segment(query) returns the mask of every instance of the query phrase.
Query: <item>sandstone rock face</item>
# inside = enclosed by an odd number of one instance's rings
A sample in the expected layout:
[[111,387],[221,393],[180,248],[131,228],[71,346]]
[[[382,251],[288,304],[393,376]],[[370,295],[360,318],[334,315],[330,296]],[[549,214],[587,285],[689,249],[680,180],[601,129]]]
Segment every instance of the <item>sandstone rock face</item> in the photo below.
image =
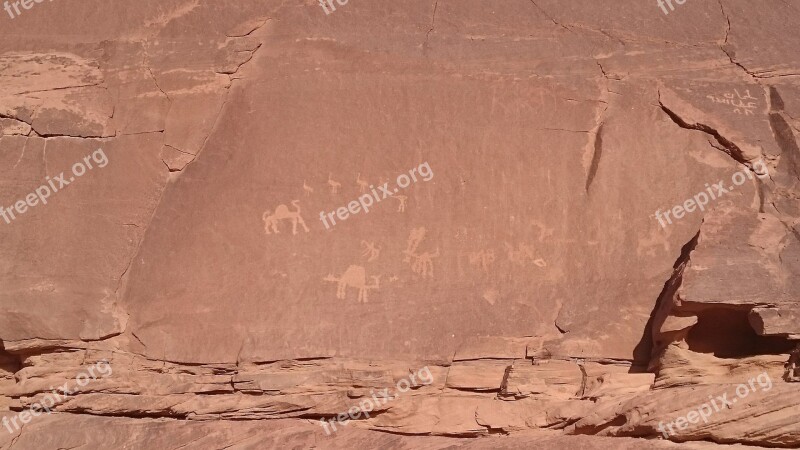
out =
[[24,2],[0,13],[0,354],[0,449],[115,448],[623,448],[800,447],[800,369],[797,373],[800,320],[800,6],[790,2],[731,0],[656,3],[633,0],[409,0],[400,2],[243,0],[231,3],[182,0]]

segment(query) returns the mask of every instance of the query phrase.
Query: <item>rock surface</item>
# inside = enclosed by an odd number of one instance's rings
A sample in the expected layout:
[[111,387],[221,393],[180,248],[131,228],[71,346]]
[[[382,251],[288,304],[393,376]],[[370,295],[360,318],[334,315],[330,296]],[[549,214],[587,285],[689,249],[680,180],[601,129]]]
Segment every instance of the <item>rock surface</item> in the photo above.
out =
[[800,384],[784,381],[785,366],[800,337],[800,9],[794,2],[730,0],[684,2],[671,10],[636,0],[427,0],[347,2],[327,11],[315,1],[243,0],[231,3],[184,0],[124,2],[64,1],[37,3],[12,19],[0,13],[0,204],[15,215],[0,215],[0,449],[113,448],[710,448],[718,445],[800,448]]

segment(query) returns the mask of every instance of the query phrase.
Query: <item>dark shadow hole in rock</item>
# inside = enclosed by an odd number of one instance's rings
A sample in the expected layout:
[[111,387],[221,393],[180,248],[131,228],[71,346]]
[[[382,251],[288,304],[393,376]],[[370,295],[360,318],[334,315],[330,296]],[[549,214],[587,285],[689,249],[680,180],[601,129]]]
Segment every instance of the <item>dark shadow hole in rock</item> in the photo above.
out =
[[794,343],[782,337],[771,337],[759,336],[751,327],[748,320],[748,314],[751,309],[750,305],[742,307],[708,307],[694,313],[698,316],[698,322],[690,331],[686,340],[690,350],[700,353],[709,353],[721,358],[734,358],[770,354],[786,354],[794,347]]
[[0,379],[6,378],[11,379],[15,373],[22,369],[21,356],[11,354],[5,351],[2,341],[0,341]]

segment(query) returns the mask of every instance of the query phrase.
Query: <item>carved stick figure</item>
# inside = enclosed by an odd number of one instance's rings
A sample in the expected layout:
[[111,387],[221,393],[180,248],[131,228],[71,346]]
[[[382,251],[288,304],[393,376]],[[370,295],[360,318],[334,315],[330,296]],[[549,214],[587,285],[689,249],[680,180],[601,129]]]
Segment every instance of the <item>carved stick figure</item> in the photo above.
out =
[[398,200],[399,201],[398,212],[405,212],[408,197],[404,195],[393,195],[392,198],[394,198]]

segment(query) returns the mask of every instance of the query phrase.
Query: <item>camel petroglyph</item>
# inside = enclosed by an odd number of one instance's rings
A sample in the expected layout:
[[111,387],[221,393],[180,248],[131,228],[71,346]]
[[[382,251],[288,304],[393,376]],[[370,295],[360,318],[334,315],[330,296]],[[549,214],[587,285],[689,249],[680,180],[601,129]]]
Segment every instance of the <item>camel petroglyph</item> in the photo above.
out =
[[299,200],[294,200],[290,203],[294,206],[295,211],[290,211],[288,207],[284,204],[280,205],[276,208],[274,213],[270,214],[269,210],[264,213],[262,218],[265,223],[265,230],[266,234],[279,234],[278,224],[282,220],[290,220],[292,223],[292,229],[293,235],[297,235],[297,228],[298,222],[308,234],[309,230],[301,216],[301,210],[299,204]]
[[375,289],[379,289],[381,276],[370,276],[374,284],[366,285],[366,271],[363,266],[351,265],[347,269],[338,279],[331,274],[322,279],[325,281],[337,283],[337,299],[346,299],[347,287],[352,287],[358,290],[358,297],[357,301],[365,303],[368,302],[368,290]]
[[439,257],[439,248],[434,252],[425,252],[421,254],[418,254],[405,251],[403,253],[407,255],[403,262],[411,263],[411,267],[413,272],[425,278],[434,276],[433,271],[433,264],[432,259]]

